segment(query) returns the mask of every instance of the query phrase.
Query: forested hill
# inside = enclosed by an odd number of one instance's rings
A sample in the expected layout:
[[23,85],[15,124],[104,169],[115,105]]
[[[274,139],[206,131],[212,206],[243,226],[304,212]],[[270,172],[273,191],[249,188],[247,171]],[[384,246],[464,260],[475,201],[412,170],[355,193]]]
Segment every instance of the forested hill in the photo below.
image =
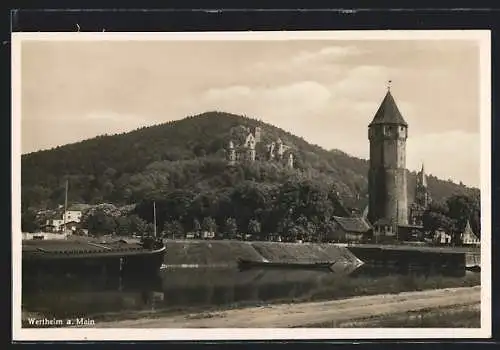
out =
[[[367,201],[367,178],[368,162],[336,150],[328,151],[278,128],[255,119],[221,112],[209,112],[156,126],[142,128],[128,133],[109,136],[101,136],[80,142],[22,156],[22,209],[33,208],[54,207],[64,202],[64,182],[69,178],[70,188],[68,196],[69,203],[112,203],[118,205],[138,203],[145,199],[161,197],[178,190],[188,190],[194,193],[211,193],[234,187],[249,181],[271,186],[291,180],[309,179],[327,186],[339,195],[345,206],[363,209]],[[225,158],[225,149],[230,139],[241,142],[246,135],[245,127],[252,129],[257,126],[262,127],[262,142],[257,144],[257,160],[253,165],[239,164],[234,167],[228,167]],[[266,145],[279,137],[289,147],[296,157],[294,170],[287,169],[285,165],[266,161]],[[432,197],[438,201],[454,194],[477,194],[478,190],[430,177],[428,181]],[[409,173],[408,183],[409,199],[413,198],[414,173]]]

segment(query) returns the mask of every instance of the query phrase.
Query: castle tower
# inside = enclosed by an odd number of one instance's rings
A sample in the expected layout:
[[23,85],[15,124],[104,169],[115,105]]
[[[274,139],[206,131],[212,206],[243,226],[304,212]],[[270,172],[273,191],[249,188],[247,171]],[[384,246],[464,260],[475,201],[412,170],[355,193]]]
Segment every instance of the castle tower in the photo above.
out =
[[229,165],[235,165],[236,161],[236,152],[234,146],[233,141],[229,141],[228,150],[228,161]]
[[275,152],[275,142],[271,142],[268,146],[268,160],[274,160]]
[[258,143],[261,141],[261,128],[259,127],[255,127],[254,132],[255,142]]
[[283,158],[284,150],[283,143],[281,139],[279,137],[276,142],[277,150],[277,155],[280,160]]
[[294,167],[294,158],[293,153],[290,153],[289,156],[287,164],[290,169],[293,169]]
[[421,170],[417,175],[415,191],[415,204],[424,208],[427,208],[430,199],[429,196],[428,188],[427,183],[427,179],[424,168],[424,167],[423,163],[422,166]]
[[255,137],[251,134],[249,134],[246,139],[245,144],[247,155],[247,160],[251,162],[255,161],[256,156],[256,152],[255,147],[256,146]]
[[370,156],[370,162],[368,178],[369,196],[369,209],[368,218],[371,223],[375,223],[381,219],[386,222],[399,225],[408,223],[408,217],[406,163],[406,144],[408,125],[403,118],[388,87],[387,93],[369,126]]

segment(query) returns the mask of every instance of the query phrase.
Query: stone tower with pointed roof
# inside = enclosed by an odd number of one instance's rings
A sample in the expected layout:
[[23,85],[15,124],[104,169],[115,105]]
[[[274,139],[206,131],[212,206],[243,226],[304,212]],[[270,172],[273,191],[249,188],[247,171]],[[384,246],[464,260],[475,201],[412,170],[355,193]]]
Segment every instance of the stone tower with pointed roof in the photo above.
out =
[[369,196],[369,205],[368,220],[373,224],[380,220],[397,225],[408,225],[407,181],[406,170],[406,145],[408,125],[402,116],[391,93],[389,88],[371,123],[369,124],[370,162],[368,178]]

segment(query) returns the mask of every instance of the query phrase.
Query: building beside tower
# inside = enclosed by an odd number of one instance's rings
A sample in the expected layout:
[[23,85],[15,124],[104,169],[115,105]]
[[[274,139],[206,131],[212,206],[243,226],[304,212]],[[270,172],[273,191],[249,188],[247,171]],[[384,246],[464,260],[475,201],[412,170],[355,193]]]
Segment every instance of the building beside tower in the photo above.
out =
[[415,187],[415,191],[414,200],[410,207],[409,224],[417,226],[423,226],[423,217],[424,213],[431,201],[427,183],[427,177],[424,168],[423,163],[420,171],[417,175]]
[[369,204],[368,219],[373,225],[375,234],[390,236],[397,236],[398,225],[408,225],[407,175],[406,166],[406,142],[408,135],[408,125],[399,110],[389,88],[371,123],[368,127],[368,136],[370,144],[370,155],[368,179]]

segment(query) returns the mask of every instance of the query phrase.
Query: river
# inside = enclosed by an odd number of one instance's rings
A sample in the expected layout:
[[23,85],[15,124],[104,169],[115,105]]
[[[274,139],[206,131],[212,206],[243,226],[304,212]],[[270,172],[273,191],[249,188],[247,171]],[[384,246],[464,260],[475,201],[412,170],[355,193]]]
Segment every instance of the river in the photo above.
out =
[[300,270],[268,270],[254,269],[245,271],[229,268],[168,268],[160,271],[156,277],[140,280],[124,280],[115,276],[98,275],[84,278],[79,277],[42,275],[35,279],[24,275],[22,298],[22,313],[59,318],[71,318],[80,317],[100,319],[125,319],[141,313],[159,313],[163,314],[258,305],[269,303],[340,299],[353,296],[472,285],[479,284],[479,274],[468,272],[465,276],[459,277],[434,275],[392,274],[360,268],[354,273],[343,275],[322,271]]

